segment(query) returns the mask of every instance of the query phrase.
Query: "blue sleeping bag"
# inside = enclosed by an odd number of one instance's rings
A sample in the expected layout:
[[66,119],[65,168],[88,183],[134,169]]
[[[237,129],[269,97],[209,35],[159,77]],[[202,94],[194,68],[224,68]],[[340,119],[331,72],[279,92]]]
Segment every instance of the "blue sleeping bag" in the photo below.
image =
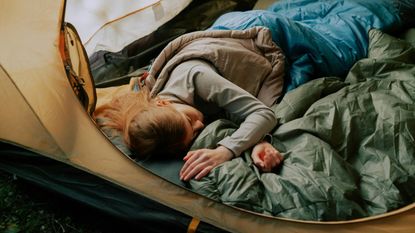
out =
[[372,27],[388,32],[399,29],[402,25],[399,12],[391,0],[283,0],[275,3],[266,10],[255,10],[243,12],[231,12],[219,17],[209,30],[241,30],[256,26],[265,26],[271,30],[274,42],[284,51],[287,58],[288,70],[286,77],[285,85],[287,92],[312,79],[324,76],[334,76],[343,77],[356,61],[367,56],[368,46],[368,32]]

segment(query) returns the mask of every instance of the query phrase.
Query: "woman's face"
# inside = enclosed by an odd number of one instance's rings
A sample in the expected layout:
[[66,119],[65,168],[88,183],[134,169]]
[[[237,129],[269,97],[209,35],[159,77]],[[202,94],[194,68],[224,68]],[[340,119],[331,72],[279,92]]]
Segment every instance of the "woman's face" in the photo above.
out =
[[193,140],[194,140],[204,127],[203,120],[203,114],[195,108],[191,106],[183,104],[173,103],[171,105],[174,109],[180,113],[184,120],[185,124],[186,135],[184,141],[184,142],[186,146],[190,146]]

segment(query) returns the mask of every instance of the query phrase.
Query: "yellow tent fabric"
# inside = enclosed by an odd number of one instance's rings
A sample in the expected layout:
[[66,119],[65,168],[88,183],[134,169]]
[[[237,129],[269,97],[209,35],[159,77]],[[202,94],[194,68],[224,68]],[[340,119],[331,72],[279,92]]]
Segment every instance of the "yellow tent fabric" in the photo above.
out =
[[125,156],[102,134],[75,95],[67,78],[59,47],[61,30],[65,5],[65,1],[49,0],[40,0],[31,2],[22,0],[0,0],[0,90],[1,117],[0,122],[0,141],[20,146],[52,159],[57,160],[92,174],[186,214],[223,229],[233,232],[387,232],[413,232],[415,219],[415,204],[381,216],[342,222],[307,222],[275,218],[254,213],[221,204],[182,188],[147,171]]

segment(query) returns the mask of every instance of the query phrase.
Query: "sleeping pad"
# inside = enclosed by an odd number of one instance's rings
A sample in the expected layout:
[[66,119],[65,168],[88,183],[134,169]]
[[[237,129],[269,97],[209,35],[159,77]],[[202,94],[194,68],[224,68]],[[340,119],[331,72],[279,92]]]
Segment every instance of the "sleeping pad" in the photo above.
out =
[[284,52],[286,56],[288,67],[287,77],[285,79],[285,86],[287,91],[291,90],[308,81],[321,76],[335,76],[344,78],[349,70],[356,61],[367,56],[368,32],[372,27],[387,32],[399,30],[404,26],[397,9],[394,5],[392,0],[327,0],[323,1],[307,0],[282,0],[276,2],[266,10],[257,10],[241,12],[231,12],[223,15],[211,26],[210,30],[238,30],[250,28],[256,26],[263,26],[269,28],[272,33],[273,40]]
[[[344,81],[334,77],[319,78],[311,81],[286,94],[280,104],[273,106],[280,125],[272,132],[273,144],[284,156],[283,164],[270,173],[262,173],[253,164],[248,150],[242,155],[215,168],[205,177],[198,181],[192,179],[189,184],[194,191],[223,203],[264,214],[302,220],[345,220],[381,214],[415,202],[415,47],[408,42],[398,39],[376,30],[370,30],[369,37],[368,58],[360,60],[353,66]],[[218,120],[208,125],[195,141],[192,149],[216,147],[216,142],[234,131],[238,127],[228,120]]]

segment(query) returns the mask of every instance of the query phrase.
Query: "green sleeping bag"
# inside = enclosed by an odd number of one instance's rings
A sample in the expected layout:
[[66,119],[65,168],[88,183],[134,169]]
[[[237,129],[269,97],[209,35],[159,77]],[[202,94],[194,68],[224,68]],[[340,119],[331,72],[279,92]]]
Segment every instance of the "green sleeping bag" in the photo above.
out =
[[[273,108],[279,120],[279,126],[272,132],[274,145],[284,156],[283,164],[270,173],[262,173],[253,164],[250,158],[250,151],[213,169],[209,175],[198,181],[192,180],[189,186],[195,191],[223,203],[264,214],[302,220],[344,220],[376,215],[396,209],[414,202],[415,198],[415,47],[410,42],[392,37],[377,30],[370,30],[369,57],[358,61],[351,69],[345,81],[332,77],[321,78],[311,81],[287,93],[280,103]],[[215,147],[218,141],[235,130],[237,126],[226,120],[218,120],[207,126],[197,139],[192,149]]]

